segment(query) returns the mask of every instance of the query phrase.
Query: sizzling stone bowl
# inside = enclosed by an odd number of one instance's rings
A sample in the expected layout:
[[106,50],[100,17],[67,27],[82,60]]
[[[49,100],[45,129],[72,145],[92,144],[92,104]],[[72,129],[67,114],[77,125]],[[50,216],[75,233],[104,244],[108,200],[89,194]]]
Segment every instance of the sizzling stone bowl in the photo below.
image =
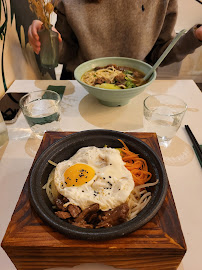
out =
[[[36,161],[31,172],[29,184],[30,200],[32,205],[42,220],[56,230],[70,238],[89,240],[107,240],[120,237],[130,233],[136,230],[151,220],[158,211],[164,201],[166,195],[168,182],[167,181],[167,177],[163,163],[156,154],[149,146],[139,139],[121,132],[99,129],[101,130],[88,130],[69,135],[57,141],[47,148]],[[140,157],[144,158],[147,162],[149,170],[153,175],[149,182],[154,182],[159,178],[159,183],[149,188],[152,194],[152,198],[146,206],[136,217],[131,220],[109,228],[102,228],[96,229],[82,228],[75,226],[66,222],[55,215],[51,204],[47,196],[46,191],[42,188],[47,181],[49,175],[53,168],[53,165],[49,164],[47,160],[51,160],[57,163],[68,159],[76,153],[80,148],[88,146],[104,147],[106,145],[115,148],[119,148],[123,146],[118,139],[122,139],[132,152],[139,153]]]
[[129,101],[131,99],[145,90],[145,88],[149,86],[156,78],[156,70],[152,75],[146,84],[139,86],[135,88],[121,89],[105,89],[92,86],[88,85],[80,80],[84,73],[98,66],[103,67],[109,64],[115,64],[119,66],[122,66],[134,68],[146,74],[152,67],[148,64],[142,61],[130,58],[118,57],[103,57],[105,58],[100,58],[88,61],[83,63],[76,68],[74,72],[74,77],[86,90],[88,92],[94,96],[104,105],[113,107],[126,105]]

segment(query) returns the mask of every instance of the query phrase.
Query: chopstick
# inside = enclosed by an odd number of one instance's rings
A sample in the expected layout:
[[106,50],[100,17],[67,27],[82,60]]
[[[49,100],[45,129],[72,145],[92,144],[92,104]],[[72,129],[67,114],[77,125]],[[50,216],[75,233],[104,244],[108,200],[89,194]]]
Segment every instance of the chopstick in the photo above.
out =
[[197,141],[190,128],[188,125],[185,125],[185,128],[193,144],[193,146],[198,156],[199,162],[202,168],[202,151],[198,142]]

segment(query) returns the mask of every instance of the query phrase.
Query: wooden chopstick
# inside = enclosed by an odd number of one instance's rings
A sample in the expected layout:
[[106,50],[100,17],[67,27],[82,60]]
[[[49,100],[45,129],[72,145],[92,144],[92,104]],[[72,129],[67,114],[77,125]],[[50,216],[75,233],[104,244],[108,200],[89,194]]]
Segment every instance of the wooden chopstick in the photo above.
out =
[[198,142],[197,141],[190,128],[188,125],[185,125],[185,128],[193,144],[195,150],[198,156],[198,158],[201,165],[202,163],[202,151]]

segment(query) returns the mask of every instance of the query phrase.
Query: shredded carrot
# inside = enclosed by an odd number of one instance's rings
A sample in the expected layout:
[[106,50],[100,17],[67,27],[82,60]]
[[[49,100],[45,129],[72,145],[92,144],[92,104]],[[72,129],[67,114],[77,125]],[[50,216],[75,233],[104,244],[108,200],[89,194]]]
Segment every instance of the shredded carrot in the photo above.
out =
[[142,158],[139,157],[139,155],[134,153],[130,151],[124,142],[120,139],[119,140],[123,145],[124,146],[120,149],[120,153],[122,157],[122,159],[125,163],[125,167],[130,171],[133,177],[134,181],[136,185],[141,185],[149,181],[152,176],[152,175],[148,170],[147,162]]

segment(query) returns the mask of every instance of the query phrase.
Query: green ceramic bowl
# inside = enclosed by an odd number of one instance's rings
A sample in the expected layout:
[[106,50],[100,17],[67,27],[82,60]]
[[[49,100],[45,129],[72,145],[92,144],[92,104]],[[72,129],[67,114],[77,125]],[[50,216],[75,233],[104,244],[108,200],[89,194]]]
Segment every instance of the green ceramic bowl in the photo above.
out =
[[120,66],[131,67],[141,71],[146,74],[152,67],[148,64],[142,61],[130,58],[118,57],[105,57],[91,60],[83,63],[76,68],[74,72],[74,77],[88,92],[94,96],[104,105],[113,107],[126,105],[129,101],[131,99],[142,92],[149,85],[156,79],[156,70],[152,75],[147,83],[141,86],[135,88],[121,89],[105,89],[87,85],[87,84],[81,81],[81,77],[85,72],[94,68],[98,66],[105,66],[109,64],[115,64]]

